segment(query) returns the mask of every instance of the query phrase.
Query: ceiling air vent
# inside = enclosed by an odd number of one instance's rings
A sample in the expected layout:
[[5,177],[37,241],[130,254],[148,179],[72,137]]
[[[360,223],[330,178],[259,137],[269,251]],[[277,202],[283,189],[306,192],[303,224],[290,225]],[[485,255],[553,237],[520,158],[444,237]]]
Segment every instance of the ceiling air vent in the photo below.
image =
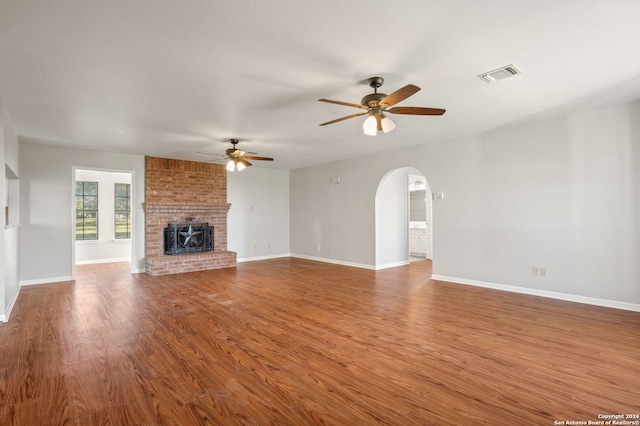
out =
[[512,64],[478,75],[479,78],[487,83],[491,83],[511,77],[515,75],[521,74],[523,72],[516,66]]

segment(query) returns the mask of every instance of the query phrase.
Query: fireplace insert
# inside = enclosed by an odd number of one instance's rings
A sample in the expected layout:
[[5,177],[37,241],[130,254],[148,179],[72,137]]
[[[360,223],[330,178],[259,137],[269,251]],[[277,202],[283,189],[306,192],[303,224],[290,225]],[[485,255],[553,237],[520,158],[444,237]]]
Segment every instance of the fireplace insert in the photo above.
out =
[[207,223],[169,223],[168,227],[164,228],[164,255],[173,255],[191,253],[208,252],[213,250],[213,228]]

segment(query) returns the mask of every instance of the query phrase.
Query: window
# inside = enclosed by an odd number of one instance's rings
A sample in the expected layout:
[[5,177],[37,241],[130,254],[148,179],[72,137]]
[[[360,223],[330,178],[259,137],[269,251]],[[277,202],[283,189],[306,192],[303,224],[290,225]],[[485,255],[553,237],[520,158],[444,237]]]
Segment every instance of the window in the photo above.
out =
[[76,184],[76,240],[98,240],[98,182],[92,182],[78,181]]
[[130,184],[116,183],[114,192],[115,202],[114,222],[115,230],[115,239],[124,239],[131,238],[131,228],[130,205]]

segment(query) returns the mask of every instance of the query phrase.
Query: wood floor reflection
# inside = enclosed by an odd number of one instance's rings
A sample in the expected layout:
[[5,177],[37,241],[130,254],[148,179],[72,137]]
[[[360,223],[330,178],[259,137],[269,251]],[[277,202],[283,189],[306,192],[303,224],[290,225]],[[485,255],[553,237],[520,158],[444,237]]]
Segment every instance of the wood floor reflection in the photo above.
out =
[[76,281],[23,287],[8,323],[0,325],[0,425],[74,424],[79,425],[379,425],[519,425],[523,424],[552,425],[557,420],[598,420],[598,414],[640,413],[640,313],[616,310],[471,287],[430,280],[430,260],[377,272],[292,258],[242,263],[237,268],[158,277],[129,273],[128,263],[78,266]]

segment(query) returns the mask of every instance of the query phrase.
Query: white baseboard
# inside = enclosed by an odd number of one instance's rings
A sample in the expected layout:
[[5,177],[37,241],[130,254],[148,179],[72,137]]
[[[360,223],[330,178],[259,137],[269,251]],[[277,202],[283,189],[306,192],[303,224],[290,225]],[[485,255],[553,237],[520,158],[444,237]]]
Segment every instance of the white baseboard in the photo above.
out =
[[99,259],[76,261],[76,265],[96,264],[107,263],[126,262],[130,262],[132,258],[128,257],[123,257],[125,258],[115,258]]
[[3,322],[7,322],[10,316],[12,310],[17,300],[18,296],[19,295],[21,286],[18,286],[16,291],[7,307],[6,311],[4,315],[0,316],[0,321]]
[[605,299],[601,299],[577,295],[548,291],[522,287],[500,284],[454,277],[438,275],[433,274],[431,278],[435,280],[487,288],[549,298],[579,303],[605,307],[631,311],[640,312],[640,304],[629,303]]
[[338,260],[319,257],[303,255],[299,254],[290,254],[290,257],[298,258],[328,263],[336,264],[344,266],[348,266],[366,269],[375,270],[375,267],[372,265],[363,264],[351,262],[342,261]]
[[379,270],[408,265],[410,263],[407,259],[403,261],[399,261],[397,262],[380,265],[376,265],[375,270]]
[[289,253],[286,253],[282,254],[271,255],[261,256],[249,257],[241,258],[237,258],[237,263],[256,261],[262,260],[266,260],[280,258],[290,257],[292,255]]
[[8,322],[12,310],[17,300],[18,296],[20,292],[20,286],[18,286],[17,291],[16,291],[7,307],[5,314],[0,315],[0,322]]
[[25,280],[20,282],[20,286],[26,286],[44,284],[56,283],[59,282],[71,281],[74,279],[70,276],[65,276],[61,277],[55,277],[43,279],[31,280]]

